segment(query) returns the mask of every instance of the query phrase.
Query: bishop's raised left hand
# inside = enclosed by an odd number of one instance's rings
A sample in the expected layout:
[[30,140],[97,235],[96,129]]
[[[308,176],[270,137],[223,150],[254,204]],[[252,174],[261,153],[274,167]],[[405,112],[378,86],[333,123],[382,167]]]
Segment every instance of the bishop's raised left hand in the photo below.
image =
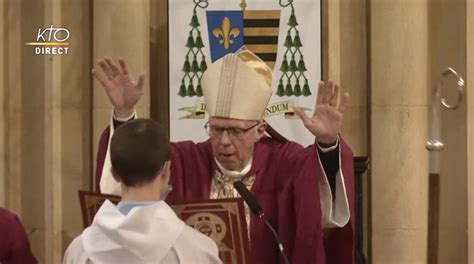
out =
[[313,114],[311,117],[306,114],[302,108],[296,107],[294,109],[295,113],[299,116],[308,130],[317,138],[318,142],[326,144],[332,144],[337,140],[337,136],[341,131],[343,116],[343,112],[344,112],[349,99],[349,94],[344,92],[338,105],[338,99],[340,91],[339,86],[330,81],[326,83],[321,81],[319,84],[317,98]]

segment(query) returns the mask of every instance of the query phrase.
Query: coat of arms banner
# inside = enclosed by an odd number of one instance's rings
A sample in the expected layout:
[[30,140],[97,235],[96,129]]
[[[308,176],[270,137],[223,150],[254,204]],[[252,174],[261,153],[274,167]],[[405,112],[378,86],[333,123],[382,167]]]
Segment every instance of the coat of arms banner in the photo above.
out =
[[[208,65],[217,60],[226,54],[235,52],[243,46],[256,54],[273,69],[273,94],[265,113],[264,119],[281,134],[304,145],[313,144],[314,138],[304,127],[302,123],[293,112],[293,106],[301,106],[312,114],[318,83],[321,78],[321,0],[170,0],[169,5],[169,42],[170,106],[170,134],[173,141],[189,140],[200,141],[208,139],[204,127],[208,117],[205,111],[205,106],[200,80]],[[242,101],[251,100],[251,95],[242,95]]]

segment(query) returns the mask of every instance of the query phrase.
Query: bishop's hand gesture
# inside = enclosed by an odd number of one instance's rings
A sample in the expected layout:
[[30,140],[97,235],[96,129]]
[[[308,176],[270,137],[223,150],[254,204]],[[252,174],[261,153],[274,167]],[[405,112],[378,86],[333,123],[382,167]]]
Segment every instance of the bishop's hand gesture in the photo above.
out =
[[138,79],[136,82],[129,72],[127,65],[123,59],[118,60],[120,67],[116,66],[118,64],[108,57],[99,60],[97,64],[101,67],[101,71],[92,68],[92,74],[100,83],[106,92],[110,102],[114,107],[115,115],[119,118],[125,118],[131,115],[134,111],[135,106],[138,102],[143,94],[143,88],[145,77],[143,73],[139,75]]
[[339,86],[330,81],[326,83],[322,82],[319,83],[318,92],[314,111],[311,117],[307,115],[302,108],[296,107],[294,109],[295,113],[300,117],[306,127],[316,138],[320,143],[327,144],[333,144],[337,139],[338,135],[341,131],[343,116],[343,112],[344,112],[349,99],[349,94],[345,92],[342,96],[339,105],[338,103],[338,99],[340,91]]

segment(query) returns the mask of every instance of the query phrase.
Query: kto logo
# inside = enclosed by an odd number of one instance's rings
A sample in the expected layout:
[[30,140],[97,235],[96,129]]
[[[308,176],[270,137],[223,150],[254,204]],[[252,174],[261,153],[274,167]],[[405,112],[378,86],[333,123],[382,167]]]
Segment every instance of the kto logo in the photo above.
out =
[[52,24],[51,26],[43,29],[39,28],[37,33],[36,42],[29,42],[24,44],[31,46],[35,46],[35,54],[42,55],[59,55],[68,54],[69,48],[69,42],[66,41],[70,38],[70,32],[67,28],[59,27],[54,27]]

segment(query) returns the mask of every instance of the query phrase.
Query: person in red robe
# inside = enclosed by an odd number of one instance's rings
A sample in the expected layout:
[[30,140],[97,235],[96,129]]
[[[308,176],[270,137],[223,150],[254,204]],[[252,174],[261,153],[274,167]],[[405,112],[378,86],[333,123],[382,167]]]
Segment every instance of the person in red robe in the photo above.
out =
[[[339,136],[343,114],[349,95],[344,93],[338,105],[339,87],[331,82],[319,84],[317,100],[313,115],[308,117],[301,108],[293,109],[316,139],[315,144],[304,148],[297,143],[266,136],[265,132],[268,125],[262,120],[265,109],[271,95],[271,69],[253,53],[244,50],[234,54],[229,54],[210,65],[201,80],[203,92],[210,118],[205,127],[210,139],[199,143],[188,141],[174,143],[170,183],[174,187],[168,202],[187,201],[240,197],[231,184],[235,181],[242,181],[251,191],[262,208],[268,221],[276,230],[291,263],[321,263],[342,264],[353,263],[354,241],[354,207],[353,157],[351,150]],[[110,164],[108,150],[110,136],[116,128],[126,121],[136,118],[134,108],[143,93],[144,75],[140,76],[137,82],[133,81],[123,60],[119,60],[120,67],[109,58],[98,61],[102,71],[93,69],[92,73],[104,88],[114,108],[111,125],[105,129],[100,139],[97,159],[96,182],[100,192],[120,194],[120,186],[110,175]],[[284,263],[270,231],[258,217],[248,214],[251,258],[256,263]],[[236,94],[252,96],[242,100]]]
[[37,263],[37,262],[31,251],[30,246],[27,235],[22,224],[18,218],[15,214],[3,208],[0,208],[0,264],[28,264]]

